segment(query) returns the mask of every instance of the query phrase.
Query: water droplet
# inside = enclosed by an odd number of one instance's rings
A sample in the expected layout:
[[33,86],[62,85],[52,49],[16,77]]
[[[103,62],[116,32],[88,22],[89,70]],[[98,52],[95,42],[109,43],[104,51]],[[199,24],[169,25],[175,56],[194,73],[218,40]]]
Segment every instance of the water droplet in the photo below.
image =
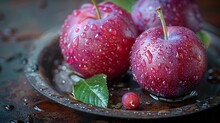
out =
[[92,31],[96,31],[97,30],[97,26],[94,24],[93,23],[90,27]]
[[10,123],[24,123],[24,121],[18,120],[10,120]]
[[73,14],[74,16],[78,16],[80,13],[80,11],[78,10],[74,10]]
[[89,26],[87,25],[84,26],[84,31],[85,31],[89,30]]
[[160,110],[159,112],[158,110],[158,115],[166,115],[170,114],[170,111],[168,110]]
[[31,67],[31,71],[34,72],[38,71],[38,65],[32,65]]
[[41,112],[43,112],[45,111],[39,108],[39,107],[35,105],[34,108],[34,110]]
[[80,36],[83,38],[87,37],[86,36],[86,33],[84,32],[82,32]]
[[102,31],[106,32],[107,30],[105,26],[103,25],[101,25],[100,28]]
[[12,105],[6,105],[5,104],[4,109],[8,111],[12,111],[15,107]]
[[77,27],[75,30],[76,33],[80,31],[79,27],[78,29]]
[[155,85],[155,82],[154,81],[150,82],[153,84],[151,85]]
[[65,84],[65,80],[62,80],[61,83],[63,86]]
[[150,11],[154,8],[151,6],[149,6],[148,9]]
[[152,62],[153,56],[149,50],[148,49],[144,55],[147,57],[148,61],[148,63],[151,64]]
[[162,84],[165,85],[166,85],[166,81],[163,81]]
[[49,89],[48,87],[44,87],[40,88],[40,91],[43,91]]
[[158,51],[158,54],[162,56],[163,55],[165,54],[163,52],[160,48]]
[[197,105],[194,105],[186,107],[186,109],[184,109],[185,111],[190,112],[194,112],[199,110],[199,107]]
[[[79,37],[77,36],[78,37],[74,38],[71,44],[72,47],[71,48],[73,51],[73,48],[77,47],[79,42]],[[69,46],[68,48],[70,48]]]
[[141,12],[137,12],[137,16],[136,14],[138,20],[142,19],[142,13]]
[[87,47],[92,40],[91,38],[86,38],[85,40],[85,44]]
[[179,53],[177,51],[176,56],[176,58],[179,58]]
[[198,77],[197,75],[192,77],[196,80],[200,79],[199,78],[199,76]]
[[169,74],[171,74],[171,72],[168,66],[166,64],[164,67],[165,71]]
[[28,101],[25,97],[23,100],[23,104],[26,105],[28,104]]
[[97,33],[95,36],[95,39],[102,40],[103,40],[103,37],[101,33]]
[[156,73],[156,69],[153,67],[150,68],[150,69],[152,73]]
[[57,98],[61,99],[65,97],[63,96],[58,96]]
[[103,10],[105,12],[111,12],[113,10],[109,7],[104,7]]
[[144,79],[145,77],[145,75],[143,74],[141,74],[141,78]]
[[77,82],[81,80],[82,80],[84,79],[74,74],[70,74],[69,76],[71,79],[72,80],[75,82]]
[[25,65],[29,62],[28,61],[25,57],[24,60],[23,58],[21,62],[24,66]]
[[111,34],[116,35],[117,33],[117,31],[111,28],[110,27],[109,31]]
[[220,76],[209,75],[207,79],[209,83],[210,82],[211,83],[216,84],[220,83]]
[[220,69],[209,69],[208,72],[209,75],[213,75],[220,76]]
[[119,10],[118,13],[122,15],[124,14],[122,10]]
[[58,96],[54,93],[49,93],[49,96]]

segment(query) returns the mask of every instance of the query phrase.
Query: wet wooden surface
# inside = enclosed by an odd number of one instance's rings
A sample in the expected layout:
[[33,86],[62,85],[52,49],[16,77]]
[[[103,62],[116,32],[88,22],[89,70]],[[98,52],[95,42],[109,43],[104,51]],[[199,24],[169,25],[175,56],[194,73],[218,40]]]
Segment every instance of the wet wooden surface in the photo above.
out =
[[[33,89],[24,76],[23,69],[27,61],[26,58],[30,45],[40,37],[46,31],[55,27],[60,27],[67,15],[73,11],[71,10],[78,8],[85,0],[77,1],[79,0],[31,0],[1,0],[0,3],[0,123],[9,122],[13,123],[16,122],[26,122],[30,123],[35,122],[84,122],[103,123],[111,122],[115,123],[132,122],[138,122],[133,120],[119,119],[114,119],[85,114],[68,108],[50,100]],[[146,122],[150,122],[199,122],[213,122],[217,123],[220,122],[219,113],[220,115],[220,106],[217,107],[192,115],[174,118],[164,119],[150,120]],[[200,7],[200,10],[205,21],[217,27],[220,27],[220,2],[216,0],[209,1],[205,0],[197,0]]]

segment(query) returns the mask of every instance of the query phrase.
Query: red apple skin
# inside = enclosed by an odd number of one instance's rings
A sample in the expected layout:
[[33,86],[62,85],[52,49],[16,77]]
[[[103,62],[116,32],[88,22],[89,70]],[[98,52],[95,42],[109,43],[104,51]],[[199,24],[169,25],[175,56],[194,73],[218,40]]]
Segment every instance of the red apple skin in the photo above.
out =
[[202,19],[199,11],[198,6],[194,0],[138,0],[136,4],[134,5],[132,13],[132,17],[138,28],[139,28],[140,32],[142,32],[146,29],[153,27],[160,26],[161,22],[156,11],[157,8],[160,7],[162,8],[164,15],[165,21],[168,27],[169,26],[183,26],[188,28],[194,31],[194,32],[198,32],[200,30]]
[[184,27],[171,26],[173,27],[167,27],[168,40],[164,40],[163,31],[162,27],[157,27],[147,30],[138,37],[132,48],[131,58],[130,56],[131,67],[134,77],[140,85],[151,93],[158,96],[170,98],[181,96],[189,93],[200,84],[206,71],[207,67],[207,60],[206,51],[204,47],[200,42],[195,33],[188,29]]
[[129,55],[132,46],[135,40],[138,35],[137,28],[132,20],[131,15],[124,10],[120,8],[114,4],[109,2],[99,3],[98,7],[101,14],[101,19],[98,19],[96,11],[94,5],[90,4],[86,4],[82,6],[79,10],[75,10],[71,15],[70,14],[63,25],[62,30],[60,36],[60,46],[65,60],[72,68],[75,72],[82,76],[86,78],[90,77],[96,74],[103,73],[107,75],[109,80],[117,77],[126,71],[129,67]]

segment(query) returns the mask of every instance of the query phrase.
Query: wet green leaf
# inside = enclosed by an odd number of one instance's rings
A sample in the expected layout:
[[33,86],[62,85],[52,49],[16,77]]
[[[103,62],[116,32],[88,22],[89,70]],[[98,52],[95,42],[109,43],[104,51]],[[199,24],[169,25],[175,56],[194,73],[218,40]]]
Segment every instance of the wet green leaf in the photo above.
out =
[[104,74],[99,74],[85,80],[81,80],[74,85],[73,88],[73,94],[75,99],[85,103],[97,106],[106,108],[108,105],[109,93],[108,91],[106,79],[108,77]]
[[132,10],[132,6],[136,3],[136,0],[105,0],[111,2],[112,2],[121,7],[129,12],[133,11]]
[[201,31],[197,33],[197,35],[206,48],[208,48],[211,42],[211,38],[208,32],[207,32],[203,30],[201,30]]

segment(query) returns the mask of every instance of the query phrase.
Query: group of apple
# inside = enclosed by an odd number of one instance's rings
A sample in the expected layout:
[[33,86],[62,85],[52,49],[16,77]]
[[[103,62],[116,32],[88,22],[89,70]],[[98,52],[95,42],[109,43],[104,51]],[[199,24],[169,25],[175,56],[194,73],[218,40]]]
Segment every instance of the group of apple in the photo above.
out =
[[[103,73],[107,75],[108,79],[115,79],[127,71],[130,67],[134,77],[139,85],[154,95],[170,98],[181,96],[190,92],[199,84],[203,77],[207,67],[207,61],[206,50],[199,40],[195,33],[200,30],[201,19],[197,4],[192,0],[138,0],[134,6],[131,13],[128,12],[111,2],[103,2],[97,5],[98,6],[89,3],[82,5],[79,10],[74,10],[72,14],[68,16],[63,25],[60,37],[60,46],[65,60],[72,68],[79,75],[86,78],[90,77],[96,74]],[[164,19],[167,27],[163,28],[156,9],[161,6],[164,15]]]

